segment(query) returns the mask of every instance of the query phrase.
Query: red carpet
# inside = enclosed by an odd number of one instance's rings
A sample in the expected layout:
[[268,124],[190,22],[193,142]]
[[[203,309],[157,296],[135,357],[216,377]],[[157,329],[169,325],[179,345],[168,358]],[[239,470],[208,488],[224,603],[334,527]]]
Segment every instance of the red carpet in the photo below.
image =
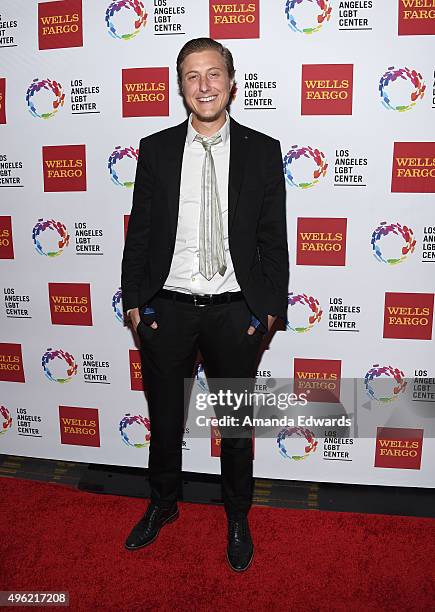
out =
[[133,525],[143,513],[146,503],[142,500],[85,493],[59,485],[5,478],[1,478],[0,590],[67,590],[70,594],[70,610],[149,610],[204,611],[225,610],[336,611],[433,610],[435,599],[435,521],[430,519],[313,511],[286,510],[256,507],[249,514],[256,550],[253,565],[245,574],[235,574],[227,567],[225,556],[226,526],[222,508],[181,503],[179,520],[163,529],[157,541],[150,547],[134,552],[123,550],[124,540]]

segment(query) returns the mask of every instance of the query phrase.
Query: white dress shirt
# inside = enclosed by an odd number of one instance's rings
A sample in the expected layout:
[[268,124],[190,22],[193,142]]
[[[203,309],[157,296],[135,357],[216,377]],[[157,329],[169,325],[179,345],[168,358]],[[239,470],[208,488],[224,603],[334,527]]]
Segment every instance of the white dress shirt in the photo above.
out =
[[222,217],[226,263],[227,268],[223,277],[217,272],[212,279],[208,280],[199,272],[199,226],[201,199],[201,180],[205,151],[201,142],[195,141],[195,137],[198,133],[191,125],[192,116],[189,117],[187,133],[182,164],[178,220],[174,253],[168,277],[164,285],[165,289],[194,294],[215,294],[231,291],[240,291],[235,275],[228,244],[228,189],[230,146],[229,116],[227,112],[225,123],[219,131],[223,142],[212,146],[211,150],[214,160]]

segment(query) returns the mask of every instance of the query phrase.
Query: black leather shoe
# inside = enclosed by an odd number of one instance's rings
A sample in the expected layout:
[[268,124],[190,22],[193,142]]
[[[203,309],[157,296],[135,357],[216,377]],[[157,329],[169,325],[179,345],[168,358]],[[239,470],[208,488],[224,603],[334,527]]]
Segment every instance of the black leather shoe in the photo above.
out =
[[157,537],[161,528],[166,524],[176,520],[179,516],[179,512],[176,503],[171,509],[163,509],[152,503],[150,503],[145,514],[135,526],[129,535],[125,543],[125,548],[129,550],[136,550],[152,543]]
[[248,521],[246,516],[238,517],[230,517],[228,519],[228,538],[227,557],[230,567],[234,570],[240,572],[247,570],[253,560],[254,549],[249,527]]

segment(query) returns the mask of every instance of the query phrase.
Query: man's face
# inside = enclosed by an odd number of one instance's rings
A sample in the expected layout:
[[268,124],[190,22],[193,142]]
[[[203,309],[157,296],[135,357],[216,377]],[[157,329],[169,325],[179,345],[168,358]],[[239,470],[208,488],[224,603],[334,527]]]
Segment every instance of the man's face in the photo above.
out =
[[214,50],[204,50],[204,51],[188,54],[182,65],[182,91],[186,104],[199,122],[213,122],[224,116],[225,111],[229,98],[232,86],[224,60],[220,53]]

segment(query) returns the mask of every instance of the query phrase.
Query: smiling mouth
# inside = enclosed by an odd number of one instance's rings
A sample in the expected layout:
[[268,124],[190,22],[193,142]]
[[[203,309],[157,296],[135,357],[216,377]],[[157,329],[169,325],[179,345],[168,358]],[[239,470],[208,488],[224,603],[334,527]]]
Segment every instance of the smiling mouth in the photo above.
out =
[[218,97],[215,95],[213,96],[204,97],[200,98],[197,98],[197,101],[204,103],[213,101]]

